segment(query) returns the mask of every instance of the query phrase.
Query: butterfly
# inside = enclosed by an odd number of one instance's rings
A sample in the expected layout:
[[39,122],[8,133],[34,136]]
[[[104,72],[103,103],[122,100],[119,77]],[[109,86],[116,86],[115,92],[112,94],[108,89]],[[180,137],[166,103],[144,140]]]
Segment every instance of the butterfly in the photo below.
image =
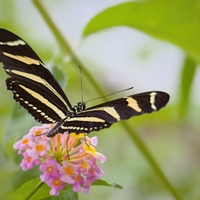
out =
[[0,62],[2,62],[4,70],[10,76],[6,80],[7,89],[13,93],[13,98],[33,116],[35,120],[41,123],[57,123],[47,134],[47,137],[52,137],[59,133],[69,132],[67,133],[75,132],[76,134],[83,133],[89,133],[92,131],[97,131],[101,129],[110,127],[114,123],[119,121],[128,119],[134,116],[140,115],[144,113],[150,113],[154,111],[157,111],[166,105],[169,100],[169,96],[167,93],[160,91],[152,91],[136,94],[113,100],[88,108],[86,108],[86,103],[82,102],[77,103],[77,105],[72,107],[72,106],[64,92],[54,77],[41,60],[28,44],[14,33],[4,29],[0,29]]

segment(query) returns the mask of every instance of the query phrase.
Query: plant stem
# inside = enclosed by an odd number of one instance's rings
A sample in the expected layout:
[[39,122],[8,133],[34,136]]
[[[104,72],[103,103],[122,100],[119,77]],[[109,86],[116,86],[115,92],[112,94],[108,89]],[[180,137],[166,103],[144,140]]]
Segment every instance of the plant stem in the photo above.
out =
[[33,0],[33,2],[46,22],[56,38],[61,48],[72,57],[75,63],[79,66],[81,66],[83,73],[91,83],[91,85],[93,85],[95,89],[100,95],[101,96],[105,96],[105,94],[103,90],[99,85],[95,79],[93,77],[88,71],[85,67],[84,65],[76,55],[73,50],[70,46],[69,43],[65,37],[60,33],[59,29],[58,29],[48,13],[47,12],[41,2],[41,0]]
[[[130,128],[130,126],[124,126],[126,130],[130,135],[132,140],[136,143],[138,147],[143,154],[147,160],[149,164],[150,164],[154,171],[160,179],[162,182],[171,193],[174,197],[176,200],[180,200],[182,199],[176,190],[171,184],[165,176],[157,163],[151,154],[148,148],[147,147],[136,132],[132,129],[134,128]],[[123,123],[125,123],[124,121]]]

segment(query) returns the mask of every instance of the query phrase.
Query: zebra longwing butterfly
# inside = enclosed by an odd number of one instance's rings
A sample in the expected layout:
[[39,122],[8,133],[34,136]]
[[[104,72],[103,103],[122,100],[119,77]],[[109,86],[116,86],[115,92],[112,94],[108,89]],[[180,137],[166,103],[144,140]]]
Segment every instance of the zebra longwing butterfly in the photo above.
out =
[[10,77],[6,79],[7,89],[12,91],[14,99],[32,115],[35,119],[37,121],[41,123],[57,123],[47,134],[48,137],[52,137],[59,133],[70,132],[81,133],[88,133],[92,131],[97,131],[101,129],[110,127],[114,123],[123,120],[129,119],[130,117],[140,115],[144,113],[150,113],[158,110],[166,105],[169,100],[169,96],[167,93],[159,91],[153,91],[137,94],[114,100],[97,105],[86,109],[86,106],[84,102],[79,102],[76,106],[72,107],[68,99],[59,84],[37,55],[27,43],[19,37],[9,31],[4,29],[0,29],[0,62],[2,62],[4,70]]

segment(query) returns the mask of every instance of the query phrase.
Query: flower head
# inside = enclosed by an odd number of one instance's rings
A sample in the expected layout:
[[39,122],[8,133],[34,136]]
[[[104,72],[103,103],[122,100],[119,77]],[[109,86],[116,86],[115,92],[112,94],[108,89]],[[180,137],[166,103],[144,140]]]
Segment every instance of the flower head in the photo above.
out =
[[76,192],[81,192],[83,188],[83,192],[88,193],[90,189],[91,184],[100,178],[104,173],[98,166],[96,161],[98,160],[103,163],[107,159],[104,155],[96,151],[95,147],[98,143],[97,137],[90,138],[82,134],[58,134],[52,138],[49,138],[42,134],[52,128],[52,125],[45,125],[41,126],[37,126],[30,129],[29,133],[20,140],[13,145],[15,149],[18,149],[18,154],[23,155],[23,159],[20,165],[23,171],[32,169],[35,165],[39,165],[39,168],[42,173],[39,178],[51,188],[50,195],[59,195],[59,190],[64,189],[66,184],[72,185],[72,189]]

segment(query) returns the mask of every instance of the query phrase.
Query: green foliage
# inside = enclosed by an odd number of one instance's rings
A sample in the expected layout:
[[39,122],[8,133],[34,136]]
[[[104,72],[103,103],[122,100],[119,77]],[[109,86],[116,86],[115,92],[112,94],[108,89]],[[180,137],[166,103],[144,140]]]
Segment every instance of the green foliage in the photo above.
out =
[[60,193],[62,194],[58,196],[60,197],[51,197],[49,191],[50,193],[50,190],[48,186],[42,182],[40,182],[42,181],[38,178],[34,179],[30,180],[32,181],[28,181],[25,183],[9,196],[9,199],[16,200],[14,199],[19,200],[17,199],[24,200],[28,199],[31,200],[36,200],[45,199],[52,200],[56,198],[56,199],[60,200],[64,198],[68,199],[72,199],[74,200],[78,199],[76,193],[72,191],[70,186],[66,186],[66,188]]
[[114,183],[112,184],[105,181],[105,180],[100,179],[98,180],[91,185],[98,186],[107,186],[112,187],[116,189],[123,189],[123,187],[118,184]]
[[[49,187],[38,178],[37,178],[26,182],[17,189],[12,193],[9,195],[8,199],[13,200],[19,200],[17,199],[24,200],[28,199],[31,200],[37,200],[44,199],[53,200],[54,198],[58,199],[62,199],[65,198],[70,200],[71,199],[75,200],[78,199],[77,193],[73,192],[71,186],[67,185],[64,190],[61,191],[61,195],[60,195],[57,197],[51,197],[49,191],[50,193],[50,191]],[[122,187],[120,185],[116,184],[111,184],[103,180],[99,180],[94,183],[93,184],[93,185],[98,186],[105,186],[112,187],[116,189],[122,189]]]
[[[191,151],[193,158],[198,158],[199,143],[195,143],[188,135],[188,139],[183,133],[198,132],[198,127],[193,127],[186,121],[179,124],[174,120],[174,112],[178,113],[180,121],[188,115],[188,111],[191,110],[191,92],[193,88],[193,82],[198,68],[197,65],[200,60],[200,10],[199,1],[195,0],[146,0],[148,1],[128,2],[108,8],[104,10],[92,18],[88,24],[84,28],[83,35],[87,36],[98,33],[104,29],[119,26],[127,26],[141,31],[156,38],[175,44],[186,53],[186,58],[183,65],[178,79],[180,83],[177,87],[180,92],[178,106],[169,107],[160,114],[152,116],[152,122],[148,116],[144,116],[143,120],[137,119],[133,123],[138,124],[150,121],[147,127],[139,128],[149,133],[154,134],[154,132],[159,133],[152,136],[156,142],[155,135],[161,140],[150,145],[160,147],[157,149],[153,150],[155,155],[160,155],[159,165],[149,149],[149,135],[141,138],[130,123],[121,123],[122,126],[116,126],[123,134],[123,136],[116,136],[116,130],[110,131],[115,133],[111,136],[106,136],[104,130],[102,134],[106,138],[104,145],[108,144],[109,148],[107,154],[114,159],[116,155],[120,157],[120,161],[117,159],[117,166],[113,165],[111,170],[120,168],[121,161],[127,159],[129,178],[136,180],[140,183],[141,196],[146,199],[151,199],[152,193],[143,192],[143,187],[152,184],[153,180],[146,179],[146,173],[150,173],[145,167],[151,166],[160,181],[158,185],[163,185],[165,192],[169,194],[169,199],[183,199],[179,196],[185,196],[189,199],[196,199],[200,196],[198,186],[200,181],[195,179],[199,176],[199,162],[195,160],[194,172],[189,168],[187,172],[183,171],[184,177],[181,173],[182,162],[187,164],[191,161],[183,162],[180,158],[179,152],[185,153],[185,145],[175,138],[179,135],[189,143],[185,143]],[[2,131],[1,138],[1,160],[5,167],[1,172],[2,182],[1,189],[2,199],[32,199],[65,199],[74,200],[78,199],[78,194],[74,193],[69,186],[62,191],[59,197],[50,197],[49,192],[49,188],[44,184],[40,182],[39,178],[32,179],[40,175],[34,171],[27,173],[16,171],[16,167],[20,162],[19,157],[13,149],[12,145],[35,123],[30,116],[27,119],[27,112],[21,109],[19,111],[17,103],[11,106],[9,100],[6,106],[1,107],[2,113],[10,112],[3,118],[9,119],[5,131]],[[72,68],[69,74],[77,85],[77,77],[74,76],[74,67],[80,65],[83,71],[83,75],[87,78],[87,92],[96,91],[99,97],[105,94],[106,88],[101,88],[91,73],[87,71],[86,67],[66,40],[62,35],[60,30],[56,26],[51,17],[39,0],[34,0],[33,2],[49,27],[57,40],[58,44],[65,53],[73,58],[66,66],[64,70]],[[127,155],[123,156],[122,151],[133,147],[135,142],[140,152],[144,155],[147,162],[140,165],[141,160],[141,153],[139,159],[132,161],[134,151]],[[66,84],[66,77],[61,70],[57,68],[57,63],[54,62],[49,64],[51,70],[62,85]],[[97,186],[107,186],[103,189],[112,187],[121,190],[122,186],[115,184],[111,184],[103,180],[99,180],[92,185]],[[170,160],[167,155],[171,155],[171,159],[176,160],[173,170],[164,173],[160,166],[167,171],[168,161]],[[9,15],[15,11],[12,2],[7,2],[5,5],[6,10],[9,10]],[[6,27],[17,27],[13,21],[6,22],[2,22],[1,26]],[[164,196],[159,187],[157,189],[155,196]],[[170,154],[166,155],[165,146],[169,146]],[[124,178],[122,169],[116,176]],[[117,145],[115,151],[111,151],[111,145]],[[134,184],[128,187],[133,195],[133,189]],[[136,166],[137,174],[131,171]],[[10,186],[3,190],[4,183]],[[124,132],[128,132],[128,140],[124,133]],[[5,9],[0,13],[5,16]],[[160,164],[165,157],[165,164]],[[5,127],[3,119],[0,124]],[[179,174],[173,179],[175,173]],[[167,173],[170,178],[165,177]],[[192,180],[189,184],[187,180]],[[170,139],[166,137],[170,135]],[[130,165],[134,162],[134,166]],[[119,139],[118,143],[115,141]],[[11,107],[7,109],[5,107]]]
[[138,2],[129,2],[114,6],[103,11],[94,17],[87,25],[84,30],[84,35],[88,35],[104,29],[109,28],[115,26],[128,26],[142,31],[157,38],[165,40],[171,42],[175,44],[187,52],[188,55],[193,58],[196,62],[200,62],[200,43],[199,39],[200,31],[200,14],[199,16],[200,10],[198,1],[194,0],[177,1],[153,0]]
[[188,57],[187,57],[183,66],[182,72],[181,75],[180,92],[180,96],[179,111],[179,115],[182,119],[183,118],[186,116],[188,110],[191,93],[192,85],[195,75],[195,73],[197,69],[198,68],[196,64],[193,60]]

